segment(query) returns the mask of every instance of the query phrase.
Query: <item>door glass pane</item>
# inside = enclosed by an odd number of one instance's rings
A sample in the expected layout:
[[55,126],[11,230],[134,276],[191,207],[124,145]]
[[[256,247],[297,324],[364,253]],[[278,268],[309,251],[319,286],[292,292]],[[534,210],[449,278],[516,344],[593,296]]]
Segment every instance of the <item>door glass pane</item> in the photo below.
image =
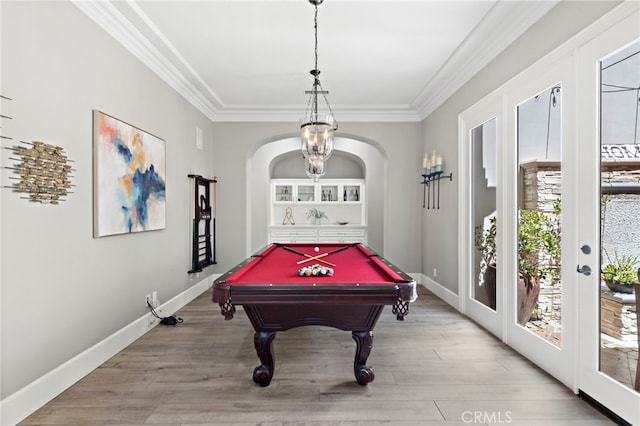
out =
[[640,133],[639,117],[640,95],[640,40],[612,54],[602,60],[600,77],[601,91],[600,127],[601,131],[601,254],[600,333],[601,339],[600,370],[624,384],[639,390],[640,379],[638,353],[639,344],[637,314],[640,309],[638,284],[640,261]]
[[518,246],[518,277],[514,277],[517,293],[516,308],[518,324],[556,346],[561,346],[562,304],[562,285],[560,273],[561,255],[560,249],[561,245],[561,123],[562,95],[561,84],[557,83],[517,106],[518,178]]
[[496,209],[496,120],[495,118],[471,130],[471,150],[473,222],[475,233],[474,272],[471,293],[473,298],[494,310],[496,309],[496,221],[495,217]]

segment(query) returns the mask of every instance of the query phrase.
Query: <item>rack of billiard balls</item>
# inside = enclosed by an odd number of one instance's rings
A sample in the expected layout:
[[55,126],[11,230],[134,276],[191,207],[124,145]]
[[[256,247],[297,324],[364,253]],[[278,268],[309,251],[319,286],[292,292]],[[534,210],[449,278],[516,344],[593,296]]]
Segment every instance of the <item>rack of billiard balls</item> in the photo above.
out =
[[333,268],[318,264],[306,266],[298,269],[298,276],[302,277],[303,276],[331,276],[335,273]]

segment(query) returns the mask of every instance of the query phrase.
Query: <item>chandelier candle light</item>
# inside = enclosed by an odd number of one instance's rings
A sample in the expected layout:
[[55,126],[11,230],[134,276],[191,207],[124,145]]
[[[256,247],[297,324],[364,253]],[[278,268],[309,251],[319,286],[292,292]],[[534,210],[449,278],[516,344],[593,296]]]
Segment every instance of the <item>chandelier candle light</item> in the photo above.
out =
[[[317,27],[318,5],[322,4],[323,0],[308,0],[315,8],[314,23],[315,43],[314,47],[315,61],[315,68],[309,72],[314,78],[312,89],[305,92],[309,97],[304,117],[301,121],[300,127],[302,152],[305,159],[307,175],[317,181],[326,171],[326,162],[333,150],[333,138],[338,126],[327,98],[328,91],[323,90],[319,79],[320,71],[318,67],[318,54]],[[324,112],[319,112],[318,95],[322,95],[325,105]]]
[[[443,157],[433,150],[432,155],[425,154],[423,158],[422,167],[422,175],[423,180],[421,183],[423,186],[423,208],[431,209],[432,192],[433,194],[433,209],[440,209],[440,180],[448,178],[452,182],[452,172],[448,175],[443,175],[444,167]],[[437,195],[437,205],[436,202],[436,193]],[[436,189],[436,181],[437,183],[437,192]]]

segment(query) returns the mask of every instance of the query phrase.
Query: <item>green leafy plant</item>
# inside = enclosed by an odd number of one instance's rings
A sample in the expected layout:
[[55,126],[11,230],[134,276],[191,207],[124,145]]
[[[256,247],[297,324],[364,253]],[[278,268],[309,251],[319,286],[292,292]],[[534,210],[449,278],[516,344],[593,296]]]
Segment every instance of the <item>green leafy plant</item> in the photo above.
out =
[[489,219],[489,226],[485,230],[482,224],[475,228],[475,236],[474,241],[476,249],[480,251],[481,255],[480,268],[480,274],[478,277],[478,284],[483,287],[487,298],[486,305],[493,309],[496,309],[496,266],[497,258],[496,243],[497,223],[495,215]]
[[311,208],[307,213],[307,217],[319,220],[323,219],[328,220],[326,213],[316,208]]
[[554,215],[548,215],[538,210],[520,210],[518,230],[518,271],[526,281],[539,281],[547,277],[552,285],[556,284],[560,281],[561,239],[560,216],[560,200],[555,200],[554,205]]
[[497,229],[496,224],[496,217],[494,216],[490,218],[490,226],[485,230],[482,225],[478,225],[475,229],[474,241],[476,249],[480,251],[484,265],[496,267],[496,233]]
[[549,284],[554,285],[560,282],[561,240],[560,213],[560,199],[554,201],[553,214],[547,214],[538,210],[520,210],[518,225],[518,262],[519,280],[517,289],[518,295],[518,323],[524,327],[535,312],[539,294],[541,280],[548,279]]
[[609,263],[602,269],[601,277],[605,282],[616,283],[627,285],[633,285],[638,284],[638,274],[637,269],[640,262],[640,256],[622,255],[618,256],[617,250],[614,254],[614,258],[612,261],[605,249],[605,254]]
[[[518,321],[521,325],[525,325],[535,311],[540,289],[540,280],[547,279],[552,286],[560,282],[561,242],[561,230],[560,221],[561,205],[559,199],[554,202],[552,215],[538,210],[519,210],[518,233],[518,271],[519,275],[518,292]],[[482,262],[487,266],[495,267],[496,261],[496,218],[492,217],[490,221],[490,226],[486,230],[481,226],[475,227],[475,246],[482,254]]]

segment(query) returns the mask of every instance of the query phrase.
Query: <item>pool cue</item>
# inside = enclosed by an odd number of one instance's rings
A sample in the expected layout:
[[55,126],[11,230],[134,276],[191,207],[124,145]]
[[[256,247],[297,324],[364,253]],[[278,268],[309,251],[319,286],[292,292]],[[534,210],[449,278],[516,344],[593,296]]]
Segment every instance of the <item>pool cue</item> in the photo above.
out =
[[327,255],[339,252],[347,249],[351,247],[351,246],[355,246],[355,244],[351,244],[353,245],[347,245],[331,251],[327,253]]
[[326,256],[330,254],[330,253],[327,252],[316,256],[312,256],[305,259],[297,262],[297,264],[300,264],[305,263],[309,261],[316,260]]
[[[329,266],[336,267],[336,264],[323,260],[325,259],[320,259],[316,258],[317,261],[325,264]],[[311,259],[313,256],[306,254],[304,254],[308,259],[305,260],[313,260]],[[298,264],[300,263],[299,261]]]
[[277,245],[282,248],[289,251],[300,255],[305,256],[306,254],[297,250],[296,250],[284,245]]
[[[286,246],[282,245],[281,247],[284,249],[297,254],[307,257],[312,257],[311,255],[301,252]],[[334,267],[337,266],[333,263],[329,262],[322,259],[318,259],[318,261]]]
[[322,257],[342,251],[347,249],[351,246],[347,245],[337,249],[315,256],[310,257],[304,260],[297,262],[297,264],[305,263],[306,262],[312,260],[318,259]]

